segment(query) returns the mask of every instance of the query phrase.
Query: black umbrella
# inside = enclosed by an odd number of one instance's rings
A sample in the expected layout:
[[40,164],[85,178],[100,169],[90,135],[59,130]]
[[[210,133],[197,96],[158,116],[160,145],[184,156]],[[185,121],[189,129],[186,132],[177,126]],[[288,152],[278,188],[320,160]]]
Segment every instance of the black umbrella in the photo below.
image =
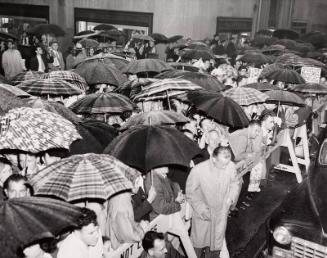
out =
[[91,30],[84,30],[86,31],[82,31],[76,34],[76,36],[80,36],[87,35],[95,33],[95,31]]
[[116,29],[116,27],[112,25],[108,24],[101,24],[96,26],[92,29],[97,30],[102,30],[106,31],[109,30]]
[[183,38],[183,36],[181,35],[175,35],[173,36],[169,38],[168,37],[168,42],[173,43]]
[[0,30],[0,39],[8,40],[9,39],[16,40],[19,39],[15,36],[11,34],[5,32],[1,32]]
[[112,141],[110,145],[105,149],[104,153],[110,154],[125,163],[145,173],[157,167],[172,165],[178,165],[188,167],[192,158],[199,154],[200,150],[196,143],[188,138],[176,129],[171,127],[159,126],[141,126],[132,128],[126,131]]
[[298,39],[299,37],[299,33],[296,32],[292,30],[284,29],[280,29],[273,32],[273,37],[275,37],[281,39]]
[[65,35],[65,31],[60,27],[58,25],[52,24],[40,24],[33,27],[27,31],[32,34],[38,35],[49,34],[53,34],[56,36],[63,36]]
[[193,49],[189,50],[186,50],[184,54],[182,55],[182,59],[190,60],[195,59],[199,59],[206,60],[215,59],[215,57],[211,51],[205,50],[200,50]]
[[194,72],[198,72],[199,70],[200,69],[196,67],[191,64],[187,63],[177,63],[173,62],[175,63],[169,63],[172,67],[178,70],[189,71]]
[[253,83],[244,85],[243,87],[252,88],[263,92],[271,90],[279,90],[278,86],[270,84],[271,83],[265,82],[261,83],[257,82],[258,83]]
[[274,90],[265,92],[269,97],[266,101],[268,103],[272,103],[285,105],[304,106],[305,104],[303,99],[297,95],[293,93],[286,90]]
[[266,78],[270,80],[274,80],[286,83],[295,84],[301,84],[305,83],[305,81],[301,75],[295,71],[290,69],[282,68],[280,68],[265,75],[265,79]]
[[168,38],[164,35],[160,33],[153,33],[149,35],[154,39],[156,44],[165,43],[163,44],[168,43]]

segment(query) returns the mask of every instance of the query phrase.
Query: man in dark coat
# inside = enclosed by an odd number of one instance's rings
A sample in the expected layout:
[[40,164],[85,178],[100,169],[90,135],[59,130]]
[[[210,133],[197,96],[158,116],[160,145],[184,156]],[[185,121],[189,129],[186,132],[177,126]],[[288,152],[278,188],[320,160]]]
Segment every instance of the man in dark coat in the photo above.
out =
[[46,54],[44,52],[41,46],[37,46],[35,51],[36,55],[30,59],[30,68],[32,71],[47,72],[48,72],[48,64],[54,62],[53,57]]

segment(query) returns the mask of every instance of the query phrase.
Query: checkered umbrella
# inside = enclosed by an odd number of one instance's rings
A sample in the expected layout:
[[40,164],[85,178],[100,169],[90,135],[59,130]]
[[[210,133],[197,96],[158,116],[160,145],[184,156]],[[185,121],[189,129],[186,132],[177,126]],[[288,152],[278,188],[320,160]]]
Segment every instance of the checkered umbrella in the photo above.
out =
[[73,124],[59,115],[42,109],[23,107],[10,110],[6,115],[1,118],[0,123],[1,128],[0,139],[0,149],[20,150],[33,153],[37,153],[43,151],[54,148],[64,148],[69,149],[70,144],[74,141],[81,138]]
[[28,80],[34,80],[41,79],[42,75],[44,74],[43,72],[33,71],[28,71],[26,72],[22,72],[13,77],[11,80],[14,85],[16,85]]
[[136,170],[129,167],[112,156],[104,154],[95,154],[74,155],[63,159],[58,162],[54,163],[33,175],[30,181],[35,191],[35,195],[50,196],[54,196],[69,202],[78,200],[89,199],[99,199],[106,200],[116,193],[133,188],[132,187],[132,183],[141,174]]
[[122,70],[123,73],[127,73],[134,74],[148,72],[154,72],[159,73],[167,70],[171,70],[173,69],[170,65],[163,61],[159,59],[140,59],[138,60],[134,60],[132,61],[124,68]]
[[52,72],[44,74],[42,77],[42,79],[49,79],[62,80],[67,81],[67,82],[76,86],[83,91],[84,91],[88,88],[87,83],[83,77],[82,77],[78,74],[72,71],[52,71]]
[[19,88],[23,90],[32,95],[39,96],[63,96],[65,97],[74,95],[78,95],[83,93],[80,89],[73,85],[63,80],[55,79],[39,79],[37,80],[32,80],[26,81],[18,85]]
[[96,93],[87,95],[73,103],[69,108],[77,114],[95,114],[116,113],[121,113],[135,109],[135,105],[130,99],[123,95],[115,93]]
[[202,88],[201,87],[194,83],[184,79],[174,78],[172,79],[166,79],[160,80],[151,84],[148,86],[144,87],[144,88],[141,92],[134,96],[134,100],[137,101],[142,101],[159,99],[163,99],[169,97],[178,95],[183,93],[186,91],[198,90]]
[[224,92],[224,95],[231,98],[232,99],[240,105],[243,106],[247,106],[252,104],[261,103],[265,102],[265,101],[268,97],[267,95],[257,90],[252,88],[241,87],[237,87],[228,90]]

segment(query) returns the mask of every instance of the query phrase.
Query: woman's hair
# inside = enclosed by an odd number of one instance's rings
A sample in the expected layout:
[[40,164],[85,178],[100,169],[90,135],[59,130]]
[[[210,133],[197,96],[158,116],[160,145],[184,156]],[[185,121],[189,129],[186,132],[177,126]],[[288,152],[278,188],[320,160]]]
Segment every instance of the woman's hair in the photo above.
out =
[[231,152],[230,153],[232,156],[232,151],[229,145],[223,145],[219,144],[218,147],[215,148],[212,155],[214,156],[212,157],[217,157],[219,154],[225,151]]

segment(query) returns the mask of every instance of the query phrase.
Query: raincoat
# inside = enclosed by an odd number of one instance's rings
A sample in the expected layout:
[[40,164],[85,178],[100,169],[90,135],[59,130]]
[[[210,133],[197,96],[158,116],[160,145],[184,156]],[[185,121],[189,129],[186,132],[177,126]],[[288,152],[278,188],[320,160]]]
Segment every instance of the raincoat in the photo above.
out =
[[186,187],[186,198],[193,209],[192,225],[191,232],[191,239],[195,248],[200,248],[209,247],[211,251],[217,251],[222,249],[227,222],[228,213],[231,203],[236,202],[238,194],[239,182],[237,178],[235,164],[231,161],[225,169],[218,168],[214,166],[211,159],[210,159],[195,166],[191,171],[187,180]]

